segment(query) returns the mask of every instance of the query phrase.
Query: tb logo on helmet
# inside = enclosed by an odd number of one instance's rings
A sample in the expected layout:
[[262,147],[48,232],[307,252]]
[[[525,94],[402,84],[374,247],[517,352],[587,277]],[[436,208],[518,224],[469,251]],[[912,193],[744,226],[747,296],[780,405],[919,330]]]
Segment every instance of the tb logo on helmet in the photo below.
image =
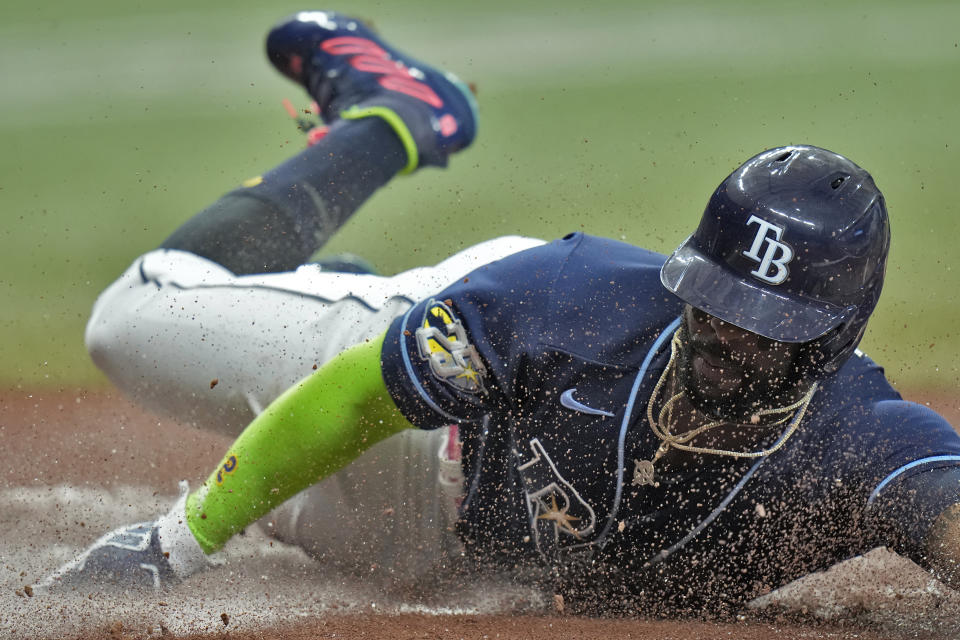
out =
[[[782,283],[790,273],[786,266],[794,257],[794,251],[789,245],[781,241],[784,229],[759,218],[752,214],[747,222],[747,227],[756,222],[759,227],[749,251],[742,252],[743,255],[759,263],[758,268],[749,273],[766,282],[776,285]],[[762,256],[760,252],[766,242],[766,248]],[[773,233],[773,238],[768,234]]]

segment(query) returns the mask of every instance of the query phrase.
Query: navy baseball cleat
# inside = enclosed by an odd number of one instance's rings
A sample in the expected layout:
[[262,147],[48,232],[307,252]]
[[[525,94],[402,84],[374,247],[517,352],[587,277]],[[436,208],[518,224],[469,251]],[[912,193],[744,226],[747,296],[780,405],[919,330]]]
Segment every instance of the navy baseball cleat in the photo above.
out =
[[422,63],[392,48],[359,20],[332,12],[320,11],[304,11],[294,15],[273,28],[267,37],[266,47],[269,60],[283,74],[304,86],[319,105],[321,115],[328,124],[340,119],[355,119],[375,116],[385,119],[401,138],[408,156],[407,172],[426,165],[445,166],[450,154],[469,145],[475,137],[477,124],[476,105],[470,90],[455,76]]
[[115,589],[124,590],[155,591],[180,582],[160,546],[156,523],[144,522],[119,528],[101,537],[77,558],[59,569],[37,586],[40,590],[57,591],[90,588],[101,590]]

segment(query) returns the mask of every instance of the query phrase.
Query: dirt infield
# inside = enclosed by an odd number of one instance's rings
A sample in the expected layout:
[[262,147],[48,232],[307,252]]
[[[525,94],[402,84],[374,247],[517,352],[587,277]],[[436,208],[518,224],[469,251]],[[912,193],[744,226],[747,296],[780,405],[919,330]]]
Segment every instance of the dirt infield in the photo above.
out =
[[[0,441],[5,460],[0,491],[0,638],[96,638],[201,637],[294,639],[309,638],[627,638],[689,639],[735,638],[950,638],[960,636],[960,597],[909,563],[881,549],[793,584],[755,603],[739,619],[718,621],[582,618],[562,614],[552,596],[521,585],[485,580],[415,597],[385,593],[375,581],[327,574],[298,550],[276,544],[252,531],[227,548],[226,564],[156,597],[78,593],[53,597],[27,588],[111,527],[152,517],[165,510],[175,497],[177,480],[201,481],[228,443],[224,438],[148,414],[115,394],[80,391],[8,391],[0,393]],[[960,400],[913,396],[944,414],[955,424],[960,423]]]

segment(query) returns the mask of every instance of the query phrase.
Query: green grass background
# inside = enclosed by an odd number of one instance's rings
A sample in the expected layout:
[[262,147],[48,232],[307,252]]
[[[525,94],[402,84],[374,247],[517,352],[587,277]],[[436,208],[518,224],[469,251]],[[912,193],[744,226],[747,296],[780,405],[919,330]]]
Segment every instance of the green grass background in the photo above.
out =
[[[871,171],[888,198],[894,233],[888,285],[863,346],[901,387],[957,388],[960,334],[953,320],[960,296],[957,219],[960,4],[953,2],[778,2],[750,0],[719,2],[417,2],[360,1],[335,7],[371,19],[388,38],[416,56],[447,67],[478,86],[482,120],[479,142],[443,172],[431,170],[392,183],[355,217],[324,252],[353,251],[368,256],[386,273],[429,262],[490,236],[517,233],[552,238],[577,228],[669,252],[693,229],[712,189],[733,168],[761,149],[788,143],[812,143],[844,153]],[[0,9],[0,328],[0,387],[106,385],[85,354],[81,332],[94,297],[138,255],[154,247],[182,221],[245,178],[265,170],[300,149],[303,143],[279,105],[286,95],[305,105],[301,92],[274,73],[262,54],[262,37],[273,21],[304,6],[280,2],[94,2],[46,4],[7,0]]]

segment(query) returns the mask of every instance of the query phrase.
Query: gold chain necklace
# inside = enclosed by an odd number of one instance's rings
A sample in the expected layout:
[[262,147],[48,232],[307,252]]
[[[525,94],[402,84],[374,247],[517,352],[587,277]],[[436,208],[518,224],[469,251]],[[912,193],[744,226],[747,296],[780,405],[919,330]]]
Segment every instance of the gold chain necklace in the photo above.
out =
[[[659,486],[654,477],[654,464],[672,448],[698,454],[717,455],[739,458],[758,458],[767,456],[779,450],[794,433],[802,420],[819,385],[815,382],[806,394],[798,401],[788,406],[771,409],[764,409],[754,414],[758,417],[766,415],[785,414],[783,418],[765,426],[775,426],[783,424],[789,420],[792,412],[793,419],[778,440],[768,448],[758,451],[737,451],[693,446],[686,444],[699,435],[724,424],[724,421],[714,421],[679,434],[672,434],[670,426],[673,416],[673,407],[685,394],[681,391],[667,400],[655,420],[653,413],[653,407],[659,394],[674,366],[680,343],[678,329],[671,341],[671,356],[663,373],[652,391],[647,407],[648,421],[653,432],[662,442],[651,460],[634,460],[635,466],[633,480],[633,485],[646,485]],[[751,424],[742,427],[756,427]]]

